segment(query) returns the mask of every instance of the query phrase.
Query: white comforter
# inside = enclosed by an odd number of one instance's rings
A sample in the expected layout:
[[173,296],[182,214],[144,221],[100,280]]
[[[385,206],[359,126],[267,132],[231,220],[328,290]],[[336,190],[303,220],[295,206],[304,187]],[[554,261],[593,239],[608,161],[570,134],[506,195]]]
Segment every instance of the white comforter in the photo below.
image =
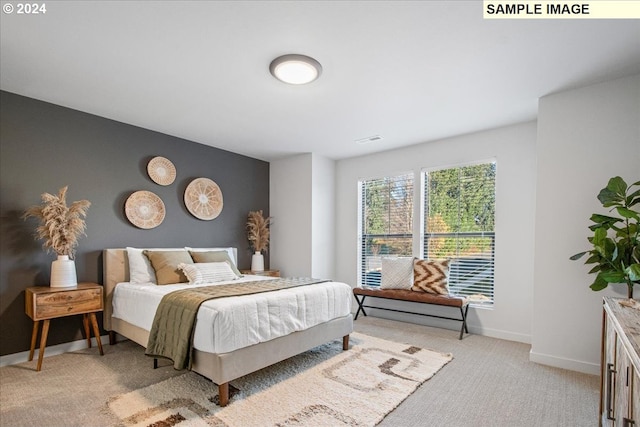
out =
[[[330,320],[348,315],[351,311],[351,287],[345,283],[335,282],[324,283],[250,295],[213,299],[203,303],[198,313],[194,338],[194,347],[199,350],[214,353],[224,353],[286,335],[296,331],[304,330]],[[182,284],[158,286],[153,284],[134,284],[126,282],[116,285],[113,300],[113,316],[146,330],[150,331],[156,310],[163,296],[174,290],[211,285],[192,285]],[[273,279],[260,276],[245,276],[237,280],[223,283],[236,283],[240,281],[267,280]]]

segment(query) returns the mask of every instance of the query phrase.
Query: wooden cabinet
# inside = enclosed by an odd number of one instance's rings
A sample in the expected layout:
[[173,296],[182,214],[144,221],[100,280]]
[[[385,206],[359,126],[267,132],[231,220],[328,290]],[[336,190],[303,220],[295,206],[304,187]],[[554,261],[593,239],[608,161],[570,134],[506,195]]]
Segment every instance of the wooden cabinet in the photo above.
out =
[[602,346],[601,375],[600,426],[618,426],[623,427],[640,425],[640,311],[630,308],[621,306],[618,299],[605,296],[603,309]]
[[85,333],[89,348],[91,347],[90,326],[92,327],[101,356],[103,351],[96,317],[95,313],[103,310],[103,287],[94,283],[79,283],[76,287],[62,288],[53,288],[44,286],[30,287],[25,290],[25,312],[34,322],[32,332],[29,362],[33,359],[38,332],[41,321],[43,321],[37,367],[37,371],[41,370],[42,362],[51,319],[73,315],[82,314]]
[[280,271],[278,270],[269,270],[259,271],[245,270],[241,270],[239,271],[243,274],[252,275],[267,276],[276,277],[280,277]]

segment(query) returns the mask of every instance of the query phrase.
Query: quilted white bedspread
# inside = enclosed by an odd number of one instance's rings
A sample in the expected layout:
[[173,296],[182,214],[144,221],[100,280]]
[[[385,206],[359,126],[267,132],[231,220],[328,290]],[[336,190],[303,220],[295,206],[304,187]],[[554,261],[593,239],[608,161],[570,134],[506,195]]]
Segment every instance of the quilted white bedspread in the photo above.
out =
[[[351,311],[352,291],[349,285],[339,282],[323,283],[270,292],[209,300],[202,304],[198,313],[194,338],[194,347],[199,350],[214,353],[224,353],[286,335],[296,331],[304,330],[330,320],[348,315]],[[153,284],[134,284],[126,282],[116,285],[113,300],[113,316],[146,330],[150,331],[156,310],[163,296],[174,290],[210,285],[195,285],[181,284],[160,286]],[[271,278],[247,275],[235,281],[272,280]]]

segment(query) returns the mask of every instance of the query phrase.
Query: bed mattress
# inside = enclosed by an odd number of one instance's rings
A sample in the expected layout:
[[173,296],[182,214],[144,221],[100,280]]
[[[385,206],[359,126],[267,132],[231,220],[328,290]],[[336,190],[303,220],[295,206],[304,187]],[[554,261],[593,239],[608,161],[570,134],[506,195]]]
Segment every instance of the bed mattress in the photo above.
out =
[[[215,299],[204,302],[198,312],[194,337],[194,349],[212,353],[223,353],[267,341],[315,326],[330,320],[346,316],[351,313],[351,286],[340,282],[326,282],[318,284],[256,294]],[[211,285],[196,285],[180,284],[159,286],[154,284],[134,284],[126,282],[117,284],[113,297],[113,316],[148,331],[151,329],[155,312],[163,296],[175,290]],[[268,277],[247,275],[232,282],[223,282],[215,284],[245,282],[260,280],[274,280]]]

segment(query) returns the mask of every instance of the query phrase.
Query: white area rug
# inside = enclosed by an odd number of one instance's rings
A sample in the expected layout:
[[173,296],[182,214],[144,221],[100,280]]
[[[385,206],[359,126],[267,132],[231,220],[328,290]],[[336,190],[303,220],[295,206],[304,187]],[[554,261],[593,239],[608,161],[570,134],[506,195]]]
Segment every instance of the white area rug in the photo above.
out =
[[341,341],[328,344],[231,382],[231,399],[228,407],[222,408],[213,403],[218,387],[208,380],[192,372],[131,392],[110,398],[107,407],[127,426],[227,426],[231,427],[268,426],[372,426],[378,423],[421,384],[430,378],[453,358],[451,354],[443,354],[428,350],[353,333],[348,351],[341,351]]

